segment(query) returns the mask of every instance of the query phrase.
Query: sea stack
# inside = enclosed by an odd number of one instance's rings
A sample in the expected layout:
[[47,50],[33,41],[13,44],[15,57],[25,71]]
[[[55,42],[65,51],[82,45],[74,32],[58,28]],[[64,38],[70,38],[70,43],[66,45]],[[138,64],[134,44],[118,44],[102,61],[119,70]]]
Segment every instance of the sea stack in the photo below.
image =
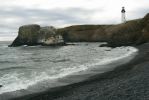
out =
[[42,27],[40,27],[40,25],[33,24],[31,25],[25,25],[20,27],[19,30],[17,38],[16,38],[10,46],[12,47],[24,45],[32,46],[35,45],[48,45],[52,46],[55,45],[53,46],[58,45],[63,45],[65,44],[61,35],[56,33],[57,29],[52,26]]

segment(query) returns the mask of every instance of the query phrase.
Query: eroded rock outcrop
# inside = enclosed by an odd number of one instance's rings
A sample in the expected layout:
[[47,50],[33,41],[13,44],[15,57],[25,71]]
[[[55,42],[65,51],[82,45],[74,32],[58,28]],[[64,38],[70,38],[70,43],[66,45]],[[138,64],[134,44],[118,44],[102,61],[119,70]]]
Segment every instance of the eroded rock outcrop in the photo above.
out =
[[19,30],[17,38],[16,38],[10,46],[14,46],[29,45],[29,46],[36,45],[63,45],[65,44],[61,35],[56,33],[57,30],[54,27],[50,26],[45,27],[41,27],[38,25],[34,24],[32,25],[25,25],[20,27]]

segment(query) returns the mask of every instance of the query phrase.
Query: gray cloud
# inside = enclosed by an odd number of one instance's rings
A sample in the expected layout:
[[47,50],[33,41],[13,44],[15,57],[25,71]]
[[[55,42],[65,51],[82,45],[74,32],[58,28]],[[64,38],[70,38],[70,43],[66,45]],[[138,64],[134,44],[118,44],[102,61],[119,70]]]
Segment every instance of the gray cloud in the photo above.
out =
[[149,7],[146,7],[142,8],[138,8],[133,10],[127,13],[131,14],[130,15],[130,17],[129,15],[130,19],[139,18],[143,18],[148,12],[149,14]]
[[62,9],[58,8],[57,8],[49,10],[37,9],[28,9],[15,7],[10,10],[0,9],[0,22],[3,22],[1,23],[0,24],[0,30],[2,31],[6,29],[13,30],[11,31],[16,31],[19,26],[21,25],[34,23],[46,25],[52,25],[57,26],[65,24],[75,24],[89,23],[90,19],[89,20],[89,16],[93,15],[96,11],[97,10],[91,10],[79,8]]

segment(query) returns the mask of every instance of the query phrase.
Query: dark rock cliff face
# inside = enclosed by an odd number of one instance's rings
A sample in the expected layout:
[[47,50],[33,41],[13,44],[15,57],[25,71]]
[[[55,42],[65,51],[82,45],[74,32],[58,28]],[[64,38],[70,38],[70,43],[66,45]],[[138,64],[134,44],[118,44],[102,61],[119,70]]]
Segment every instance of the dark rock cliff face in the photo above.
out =
[[26,26],[21,26],[19,29],[18,36],[17,37],[10,46],[14,46],[29,45],[37,45],[38,31],[39,33],[40,27],[39,25],[24,25]]
[[62,36],[58,34],[56,34],[56,30],[55,28],[51,26],[45,27],[40,27],[39,25],[35,25],[35,24],[33,25],[25,25],[20,27],[19,30],[17,38],[16,38],[10,46],[14,46],[29,45],[29,46],[36,45],[63,45],[64,43]]
[[72,26],[64,28],[59,29],[58,32],[63,35],[64,40],[67,42],[108,42],[108,45],[111,46],[115,47],[118,46],[135,45],[141,44],[147,42],[148,42],[149,38],[149,14],[147,14],[144,18],[135,20],[127,21],[126,23],[115,25],[80,25]]
[[65,41],[68,42],[93,42],[102,41],[106,41],[107,39],[107,35],[105,31],[106,29],[112,26],[113,25],[75,25],[77,26],[72,26],[64,28],[58,30],[59,33],[63,35]]

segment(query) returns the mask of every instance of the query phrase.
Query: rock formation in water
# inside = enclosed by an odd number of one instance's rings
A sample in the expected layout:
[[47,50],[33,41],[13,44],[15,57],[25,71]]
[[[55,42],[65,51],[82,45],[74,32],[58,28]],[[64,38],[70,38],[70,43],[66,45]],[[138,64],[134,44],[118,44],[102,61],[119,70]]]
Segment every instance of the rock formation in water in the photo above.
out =
[[120,24],[116,25],[79,25],[67,27],[66,28],[56,29],[52,27],[41,27],[38,25],[29,25],[23,26],[19,28],[19,34],[17,38],[14,41],[11,46],[28,45],[36,45],[40,44],[44,45],[59,44],[64,43],[62,39],[64,39],[65,42],[107,42],[108,44],[108,46],[116,47],[117,46],[136,45],[144,43],[149,41],[149,14],[148,14],[144,17],[145,18],[128,21],[125,23]]
[[16,46],[27,45],[31,46],[34,45],[63,45],[65,44],[61,35],[56,33],[57,30],[53,27],[51,26],[43,27],[38,26],[40,25],[33,24],[35,25],[25,25],[20,27],[19,30],[17,38],[16,38],[10,46]]
[[141,44],[149,41],[149,14],[147,14],[144,18],[140,19],[139,19],[128,21],[125,23],[120,24],[116,25],[80,25],[72,26],[64,28],[59,29],[58,32],[62,34],[65,41],[68,42],[107,42],[109,46],[115,47],[118,46],[135,45]]

